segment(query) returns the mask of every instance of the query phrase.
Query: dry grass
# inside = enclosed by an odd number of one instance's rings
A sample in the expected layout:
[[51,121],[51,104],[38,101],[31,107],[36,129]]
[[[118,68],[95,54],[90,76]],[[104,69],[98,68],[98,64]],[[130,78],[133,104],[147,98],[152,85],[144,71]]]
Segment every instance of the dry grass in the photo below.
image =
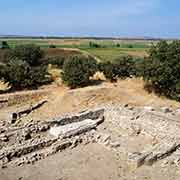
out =
[[0,90],[1,92],[5,92],[11,88],[12,87],[8,84],[10,83],[6,83],[2,80],[0,80]]
[[106,79],[106,78],[103,72],[98,72],[100,71],[97,72],[93,75],[94,76],[89,79],[100,81],[98,80],[105,81]]
[[63,84],[62,82],[61,75],[62,70],[53,66],[51,65],[52,64],[48,65],[48,72],[50,75],[53,81],[53,83],[59,86]]
[[148,55],[149,54],[145,51],[124,51],[124,53],[135,57],[147,57]]

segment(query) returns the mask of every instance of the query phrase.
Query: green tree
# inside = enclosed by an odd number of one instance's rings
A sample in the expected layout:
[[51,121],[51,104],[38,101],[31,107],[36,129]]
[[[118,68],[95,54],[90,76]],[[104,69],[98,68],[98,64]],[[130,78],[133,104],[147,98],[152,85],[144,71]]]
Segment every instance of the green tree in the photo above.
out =
[[63,81],[70,87],[73,88],[85,86],[89,84],[90,80],[89,78],[96,72],[97,68],[96,62],[93,58],[84,56],[80,55],[82,56],[73,56],[69,58],[69,59],[64,62],[62,76]]
[[42,63],[43,51],[38,46],[34,45],[22,45],[18,46],[13,49],[8,50],[6,57],[6,59],[0,67],[0,78],[2,78],[11,85],[12,89],[16,90],[19,89],[31,89],[39,87],[39,86],[47,83],[50,82],[50,78],[48,75],[47,69],[47,65]]
[[39,87],[39,86],[47,83],[50,82],[50,78],[49,78],[47,70],[47,66],[31,66],[25,61],[23,61],[19,59],[15,59],[11,61],[10,61],[5,65],[4,66],[4,71],[1,71],[0,75],[3,77],[6,82],[9,82],[13,89],[33,89]]
[[144,70],[142,74],[144,79],[148,85],[151,85],[155,91],[161,94],[174,99],[180,100],[180,41],[173,41],[173,42],[168,44],[168,43],[164,41],[160,41],[157,45],[152,47],[150,51],[149,58],[144,63]]
[[16,59],[21,59],[21,60],[26,62],[31,66],[37,66],[41,63],[40,60],[42,57],[43,59],[44,54],[42,50],[41,51],[40,47],[32,44],[29,44],[25,45],[19,45],[15,47],[15,48],[11,50],[8,56],[10,57],[8,58],[12,60],[18,58]]

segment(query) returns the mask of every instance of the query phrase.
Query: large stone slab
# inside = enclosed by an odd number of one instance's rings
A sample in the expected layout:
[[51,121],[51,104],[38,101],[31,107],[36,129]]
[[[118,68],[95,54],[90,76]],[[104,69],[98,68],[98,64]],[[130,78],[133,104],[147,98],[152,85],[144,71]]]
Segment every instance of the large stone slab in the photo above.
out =
[[67,138],[73,136],[80,134],[81,134],[90,130],[94,128],[98,125],[101,120],[95,120],[87,119],[83,121],[82,121],[69,124],[63,126],[53,127],[50,129],[49,133],[54,136],[57,137]]

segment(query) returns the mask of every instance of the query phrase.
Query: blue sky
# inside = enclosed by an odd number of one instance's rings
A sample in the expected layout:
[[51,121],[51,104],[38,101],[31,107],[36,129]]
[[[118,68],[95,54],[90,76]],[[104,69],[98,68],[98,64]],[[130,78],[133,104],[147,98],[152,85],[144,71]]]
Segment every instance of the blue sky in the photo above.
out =
[[70,36],[108,36],[135,37],[143,36],[158,37],[180,38],[180,0],[0,0],[0,34],[27,35],[47,35]]

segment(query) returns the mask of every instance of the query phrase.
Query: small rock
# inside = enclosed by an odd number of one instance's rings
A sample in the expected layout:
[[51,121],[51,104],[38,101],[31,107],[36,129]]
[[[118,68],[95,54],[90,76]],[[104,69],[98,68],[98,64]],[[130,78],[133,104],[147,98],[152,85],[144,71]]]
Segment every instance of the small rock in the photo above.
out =
[[130,104],[125,104],[124,106],[126,109],[129,105]]
[[8,157],[4,157],[2,160],[3,165],[4,164],[7,164],[9,161]]
[[110,135],[104,134],[106,135],[102,135],[101,138],[101,142],[104,143],[110,139],[112,137]]
[[106,147],[107,146],[110,144],[110,140],[109,139],[103,143]]
[[171,111],[173,110],[168,107],[162,107],[161,110],[163,113],[168,113],[173,112]]
[[131,124],[131,126],[129,130],[130,130],[129,133],[129,135],[134,136],[136,136],[140,134],[142,130],[140,126],[137,124]]
[[0,134],[5,132],[6,130],[4,128],[0,128]]
[[149,111],[154,111],[155,109],[153,107],[149,106],[145,106],[144,109],[144,110]]
[[179,114],[180,114],[180,108],[178,108],[177,110],[176,108],[176,113]]
[[133,109],[134,111],[134,107],[130,106],[132,107],[128,107],[128,109],[132,111]]
[[50,128],[48,124],[43,124],[45,125],[41,125],[39,128],[39,131],[44,132],[48,130]]
[[2,135],[1,135],[0,139],[2,140],[0,141],[8,142],[9,140],[8,136],[4,134]]
[[7,168],[7,165],[3,164],[1,166],[2,170],[3,169]]
[[102,136],[98,134],[94,137],[94,141],[97,142],[98,142],[101,137]]
[[89,144],[90,142],[89,138],[86,136],[83,138],[83,140],[82,144],[85,145]]
[[128,156],[128,165],[132,167],[131,168],[135,169],[143,165],[144,163],[144,161],[148,155],[149,154],[144,154],[137,152],[133,152],[135,153],[130,153]]
[[10,123],[13,124],[15,123],[18,118],[18,117],[17,113],[13,113],[12,112],[11,117]]
[[30,130],[24,130],[23,132],[23,136],[24,140],[28,140],[31,139],[31,134]]
[[110,143],[111,148],[116,148],[120,147],[120,143],[118,142],[112,142],[114,143]]

